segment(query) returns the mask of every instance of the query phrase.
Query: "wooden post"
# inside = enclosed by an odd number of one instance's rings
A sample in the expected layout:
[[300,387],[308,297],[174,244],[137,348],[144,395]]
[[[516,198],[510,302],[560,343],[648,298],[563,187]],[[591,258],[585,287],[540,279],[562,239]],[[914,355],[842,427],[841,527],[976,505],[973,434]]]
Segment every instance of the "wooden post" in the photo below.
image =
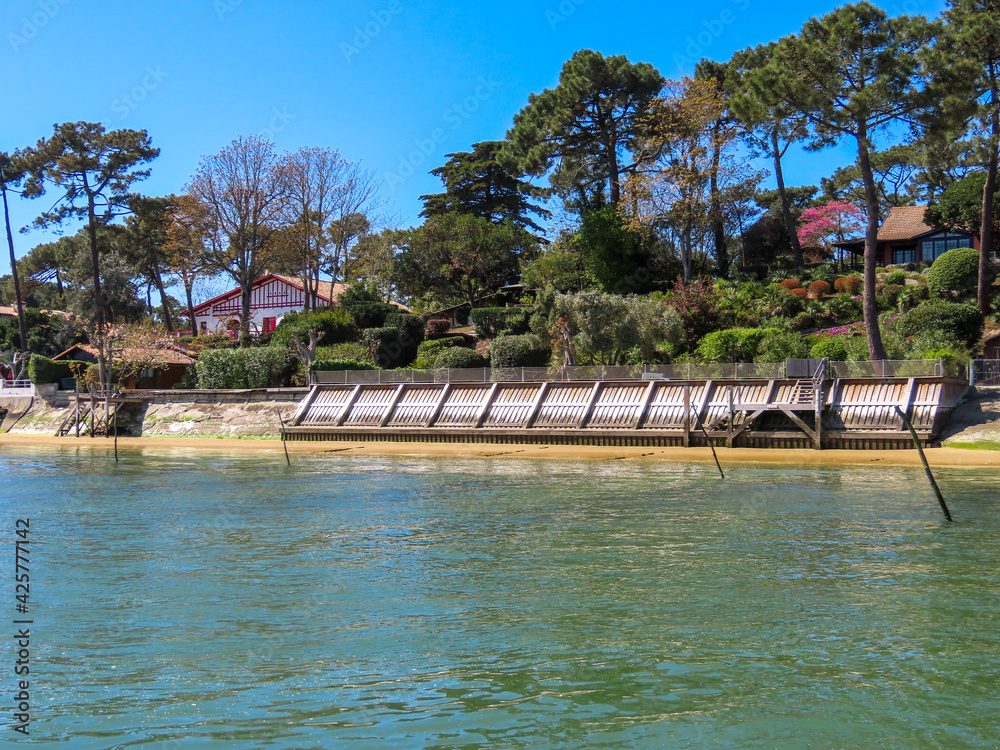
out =
[[727,448],[733,448],[733,421],[734,417],[733,398],[733,387],[731,384],[728,389],[728,414],[727,441]]
[[924,453],[919,439],[910,419],[898,406],[894,408],[911,434],[913,440],[923,465],[925,472],[935,494],[945,518],[949,523],[953,520],[942,494],[934,478],[928,462]]
[[276,411],[276,414],[279,420],[280,426],[280,432],[282,445],[283,447],[287,465],[290,467],[290,460],[289,455],[287,449],[285,427],[283,420],[280,414],[280,411]]
[[686,448],[690,446],[690,429],[691,407],[691,386],[688,384],[684,386],[684,411],[683,428],[684,432],[683,445]]
[[815,414],[814,422],[815,426],[814,448],[817,450],[822,450],[822,411],[824,380],[819,380],[815,382],[814,394],[815,406],[814,404]]
[[79,384],[74,377],[75,399],[75,413],[74,417],[75,425],[76,438],[80,438],[80,421],[81,417],[80,410],[80,401]]

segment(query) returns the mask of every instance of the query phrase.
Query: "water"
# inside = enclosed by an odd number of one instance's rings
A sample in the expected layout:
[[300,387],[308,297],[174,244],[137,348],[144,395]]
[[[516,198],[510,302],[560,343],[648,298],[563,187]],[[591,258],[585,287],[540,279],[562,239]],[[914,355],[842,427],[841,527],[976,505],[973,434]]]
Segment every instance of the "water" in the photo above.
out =
[[[996,747],[1000,742],[998,598],[1000,471],[977,469],[938,472],[957,523],[946,525],[919,469],[729,467],[725,483],[706,465],[295,456],[290,470],[280,456],[155,452],[126,454],[121,464],[82,453],[9,450],[0,459],[3,547],[11,550],[13,519],[30,515],[34,549],[32,576],[32,744],[73,748],[421,748],[425,747],[618,748]],[[0,648],[1,721],[9,726],[12,647]],[[13,591],[0,595],[0,618],[13,612]],[[9,554],[3,553],[2,581],[11,581]]]

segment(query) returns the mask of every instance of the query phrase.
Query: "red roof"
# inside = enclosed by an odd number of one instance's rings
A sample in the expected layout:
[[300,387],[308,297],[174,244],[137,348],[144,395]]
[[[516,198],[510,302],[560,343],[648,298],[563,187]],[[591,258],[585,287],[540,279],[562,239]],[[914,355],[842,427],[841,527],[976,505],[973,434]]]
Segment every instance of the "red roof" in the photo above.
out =
[[924,216],[928,206],[924,205],[910,206],[892,207],[880,228],[878,234],[878,241],[900,241],[912,239],[934,231],[935,230],[924,222]]
[[[156,359],[158,365],[168,365],[172,364],[183,365],[189,365],[195,361],[191,353],[186,352],[178,348],[168,345],[157,350]],[[64,358],[75,351],[81,351],[95,358],[98,356],[98,348],[85,344],[76,344],[65,351],[53,357],[52,360],[59,360]]]
[[[317,298],[329,304],[336,304],[336,299],[348,289],[347,284],[339,284],[327,281],[319,281],[317,291]],[[301,291],[305,291],[301,278],[277,274],[269,274],[254,281],[252,288],[255,288],[273,279],[278,279]],[[197,313],[217,303],[240,294],[240,289],[238,288],[217,296],[194,307],[194,312]],[[180,315],[187,316],[187,311],[183,311]]]

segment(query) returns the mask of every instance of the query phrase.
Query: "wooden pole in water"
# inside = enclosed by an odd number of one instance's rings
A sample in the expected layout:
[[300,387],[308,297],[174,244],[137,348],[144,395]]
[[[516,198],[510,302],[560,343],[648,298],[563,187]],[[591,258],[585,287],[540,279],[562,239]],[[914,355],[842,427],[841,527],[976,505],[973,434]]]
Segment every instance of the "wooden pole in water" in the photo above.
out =
[[116,404],[114,415],[114,427],[113,427],[115,435],[114,438],[114,450],[115,460],[117,464],[119,461],[117,443],[118,445],[117,419],[117,413],[118,409]]
[[698,409],[694,412],[697,424],[703,433],[711,451],[719,472],[722,478],[725,479],[725,475],[722,469],[715,450],[714,444],[709,437],[706,429],[702,421]]
[[287,464],[290,468],[290,458],[288,453],[287,448],[285,437],[285,426],[282,418],[280,412],[276,412],[279,422],[281,426],[281,440],[285,455]]
[[910,420],[904,411],[897,406],[894,408],[911,434],[928,479],[935,493],[943,514],[949,523],[953,520],[944,498],[934,478],[916,432]]

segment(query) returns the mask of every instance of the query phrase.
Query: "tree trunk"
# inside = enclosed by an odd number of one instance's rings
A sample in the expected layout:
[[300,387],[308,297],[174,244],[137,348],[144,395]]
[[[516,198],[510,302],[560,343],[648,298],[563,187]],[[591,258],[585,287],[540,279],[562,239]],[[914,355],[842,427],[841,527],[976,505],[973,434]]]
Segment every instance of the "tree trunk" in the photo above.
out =
[[99,332],[98,339],[98,357],[99,379],[102,384],[110,383],[109,364],[105,355],[105,313],[101,287],[101,282],[97,233],[97,222],[95,213],[94,196],[88,193],[88,219],[87,228],[91,255],[93,279],[93,289],[95,308],[95,323]]
[[199,334],[197,323],[195,317],[193,301],[193,280],[184,282],[185,291],[188,310],[188,314],[191,325],[192,336],[196,338]]
[[0,191],[3,197],[5,223],[10,259],[11,271],[14,285],[21,352],[27,351],[27,331],[20,285],[10,221],[6,182],[0,182]]
[[789,236],[795,262],[797,268],[804,268],[804,255],[797,234],[796,227],[791,212],[791,208],[783,176],[781,161],[781,150],[779,144],[778,129],[776,125],[772,131],[772,146],[777,186],[781,207],[782,217]]
[[997,182],[998,162],[1000,155],[1000,103],[996,72],[991,67],[990,74],[992,99],[991,132],[987,142],[989,151],[981,214],[980,252],[977,297],[978,308],[985,315],[991,314],[990,286],[988,285],[989,269],[994,249],[994,212],[993,208]]
[[879,209],[877,192],[870,160],[867,132],[862,129],[858,136],[858,163],[862,174],[865,190],[867,214],[867,224],[864,255],[864,278],[863,311],[870,357],[872,361],[886,360],[886,355],[880,332],[875,290],[876,282],[876,263],[877,239],[879,224]]
[[240,317],[241,333],[240,332],[241,343],[245,346],[249,346],[250,336],[250,310],[253,280],[251,274],[251,280],[248,282],[241,281],[241,313]]
[[721,197],[718,182],[718,175],[721,159],[721,132],[722,124],[721,120],[716,122],[713,131],[713,146],[712,169],[710,181],[710,209],[714,240],[714,246],[719,278],[729,278],[729,259],[726,245],[725,230]]
[[171,313],[169,308],[168,297],[165,292],[165,289],[162,278],[162,274],[158,263],[154,262],[153,267],[153,272],[154,282],[161,299],[161,305],[164,323],[168,332],[173,332],[174,328]]

